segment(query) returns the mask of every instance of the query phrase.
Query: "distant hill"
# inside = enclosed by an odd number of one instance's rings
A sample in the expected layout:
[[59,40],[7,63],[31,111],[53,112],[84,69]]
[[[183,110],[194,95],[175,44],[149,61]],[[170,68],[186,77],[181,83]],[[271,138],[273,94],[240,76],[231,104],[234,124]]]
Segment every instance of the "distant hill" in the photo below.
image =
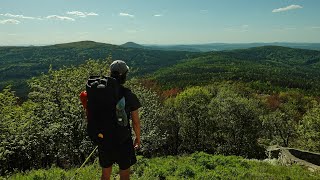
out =
[[146,45],[143,47],[151,49],[156,49],[166,51],[181,51],[198,52],[205,52],[212,51],[212,50],[201,48],[202,45]]
[[200,52],[221,51],[226,50],[245,49],[254,47],[273,46],[279,46],[295,48],[301,49],[320,50],[320,43],[287,43],[283,42],[265,43],[218,43],[196,44],[191,44],[169,45],[157,45],[143,44],[145,45],[135,43],[133,42],[128,42],[120,46],[130,48],[150,49],[153,50],[174,51],[179,51]]
[[122,46],[120,47],[131,48],[142,48],[140,49],[147,48],[139,44],[132,42],[128,42],[119,46]]
[[[302,87],[307,89],[312,86],[318,76],[319,66],[319,51],[315,51],[275,46],[265,46],[248,49],[236,50],[226,50],[236,48],[244,48],[248,46],[259,46],[264,44],[221,44],[193,45],[169,46],[150,46],[142,45],[132,42],[126,43],[120,46],[90,41],[83,41],[45,46],[30,46],[22,47],[14,46],[0,47],[0,90],[8,84],[12,84],[14,89],[20,94],[24,94],[27,88],[26,80],[32,77],[37,76],[48,71],[50,64],[54,70],[64,66],[79,65],[89,59],[104,59],[110,55],[115,59],[121,59],[126,60],[131,69],[131,76],[140,76],[150,74],[162,68],[170,67],[156,73],[156,79],[168,85],[179,84],[185,86],[189,83],[199,84],[207,82],[217,78],[251,81],[257,80],[268,81],[269,73],[274,78],[270,81],[289,87]],[[289,43],[284,45],[300,47],[320,47],[320,44],[292,44]],[[280,80],[275,80],[276,75],[283,77],[286,73],[291,73],[286,75],[288,78],[285,83]],[[198,80],[204,73],[210,74]],[[225,50],[220,53],[214,50]],[[258,73],[254,77],[252,73]],[[175,82],[175,79],[179,79],[179,82]],[[215,48],[212,52],[210,48]],[[217,77],[215,72],[219,72]],[[172,78],[173,74],[178,74]],[[289,79],[293,77],[299,79]],[[232,62],[231,66],[228,62]],[[261,73],[262,69],[265,73]]]
[[[168,68],[164,68],[159,70],[154,74],[153,78],[167,88],[209,84],[213,82],[229,80],[253,83],[261,82],[261,84],[258,83],[257,86],[263,84],[267,86],[277,86],[285,88],[299,88],[317,93],[320,88],[320,51],[290,48],[275,46],[266,46],[240,50],[235,50],[215,52],[203,53],[201,57],[197,57],[177,64]],[[270,87],[256,87],[259,88],[268,88]]]
[[152,49],[167,50],[181,51],[202,52],[219,51],[228,50],[241,49],[245,49],[254,47],[271,46],[279,46],[304,49],[316,50],[320,50],[320,43],[281,43],[274,42],[276,43],[216,43],[200,44],[180,45],[144,45],[144,47],[147,47]]
[[278,46],[294,48],[300,49],[319,50],[320,50],[320,43],[286,43],[282,42],[266,43],[218,43],[196,44],[191,44],[169,45],[156,45],[144,44],[140,44],[133,42],[128,42],[119,46],[126,48],[146,49],[151,50],[173,51],[180,51],[197,52],[201,52],[222,51],[227,50],[246,49],[255,47],[274,46]]
[[171,51],[180,51],[197,52],[204,52],[206,51],[202,51],[197,47],[192,47],[188,45],[171,45],[167,46],[157,45],[143,45],[132,42],[128,42],[119,46],[122,46],[120,47],[131,48],[145,49],[154,50]]
[[83,63],[89,59],[104,59],[110,55],[115,59],[122,59],[126,61],[131,68],[131,72],[130,75],[142,75],[153,72],[162,67],[170,66],[181,60],[186,59],[190,56],[196,55],[195,53],[187,52],[174,52],[176,51],[165,52],[158,50],[154,50],[130,48],[114,45],[89,41],[83,41],[79,42],[76,42],[46,46],[39,46],[17,47],[13,46],[7,47],[0,47],[0,90],[8,84],[12,84],[14,90],[18,91],[18,94],[24,94],[25,89],[27,89],[26,85],[26,80],[32,77],[37,76],[48,71],[50,64],[54,70],[65,66],[78,65]]

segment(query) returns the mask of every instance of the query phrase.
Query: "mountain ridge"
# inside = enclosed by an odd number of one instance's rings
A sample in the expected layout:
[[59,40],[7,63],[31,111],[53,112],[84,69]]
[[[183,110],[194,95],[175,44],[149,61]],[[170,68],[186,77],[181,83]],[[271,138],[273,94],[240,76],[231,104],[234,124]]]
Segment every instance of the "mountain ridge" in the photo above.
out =
[[[37,76],[48,71],[50,64],[53,69],[57,69],[66,66],[77,66],[89,59],[104,59],[111,55],[113,59],[124,59],[132,69],[130,75],[138,76],[151,74],[162,68],[171,68],[184,66],[177,64],[186,63],[191,60],[193,66],[199,65],[204,66],[200,63],[208,62],[209,64],[216,63],[223,63],[232,62],[233,59],[237,59],[236,64],[247,63],[256,66],[262,66],[263,63],[270,68],[274,66],[292,67],[297,68],[290,73],[295,74],[297,69],[305,68],[300,73],[308,72],[312,74],[316,71],[320,69],[320,60],[318,55],[320,51],[314,50],[299,49],[279,46],[269,46],[255,47],[247,49],[201,52],[177,51],[170,51],[142,48],[128,48],[121,46],[90,41],[82,41],[44,46],[16,47],[0,47],[0,71],[1,79],[0,87],[1,89],[9,84],[18,84],[14,87],[20,87],[20,89],[26,89],[26,80],[32,77]],[[184,69],[190,73],[195,73],[193,69],[188,68]],[[140,45],[132,42],[128,44],[140,47]],[[200,73],[209,71],[208,66],[205,70],[198,72]],[[237,67],[244,70],[245,67]],[[219,57],[220,61],[214,58]],[[302,57],[305,61],[300,61]],[[272,73],[267,68],[268,73]],[[248,72],[253,70],[247,69]],[[177,72],[170,72],[175,74]],[[306,75],[308,78],[310,75]]]
[[123,44],[118,45],[109,43],[92,41],[93,40],[86,40],[82,41],[79,41],[63,43],[44,45],[22,45],[4,46],[0,46],[0,48],[25,47],[36,47],[59,46],[66,46],[86,45],[84,44],[91,45],[103,45],[118,46],[126,48],[136,48],[154,50],[177,51],[205,52],[214,51],[230,50],[239,49],[246,49],[254,47],[273,46],[280,46],[301,49],[320,50],[320,43],[310,43],[288,42],[271,42],[265,43],[261,42],[257,43],[256,42],[252,43],[209,43],[177,44],[148,44],[138,43],[130,41]]
[[171,51],[182,51],[201,52],[220,51],[224,50],[245,49],[254,47],[273,46],[280,46],[293,48],[304,49],[316,50],[320,50],[320,43],[293,43],[283,42],[261,43],[215,43],[193,44],[184,44],[168,45],[146,44],[141,44],[133,42],[128,42],[120,46],[128,47],[137,48],[151,49]]
[[120,47],[131,48],[147,48],[142,45],[138,44],[134,42],[127,42],[125,43],[119,46],[122,46]]
[[174,51],[166,52],[158,50],[127,48],[121,46],[90,41],[82,41],[78,42],[74,42],[46,46],[10,47],[0,47],[0,90],[9,84],[14,84],[14,89],[23,94],[23,89],[27,89],[26,80],[35,76],[48,72],[50,65],[54,70],[66,66],[76,66],[81,64],[90,59],[100,60],[105,59],[110,56],[114,59],[123,59],[127,61],[128,65],[132,67],[130,75],[142,75],[153,71],[161,67],[173,65],[178,61],[185,59],[190,55],[195,54],[191,52],[176,52]]
[[298,88],[317,93],[320,88],[319,83],[320,85],[320,51],[313,50],[299,49],[277,46],[265,46],[263,47],[256,47],[247,49],[212,52],[203,53],[202,56],[187,60],[168,68],[164,68],[160,69],[153,74],[152,78],[167,89],[179,87],[186,87],[196,85],[207,85],[218,81],[240,81],[254,84],[258,83],[269,84],[270,87],[257,87],[261,88],[273,89],[271,87],[292,88]]

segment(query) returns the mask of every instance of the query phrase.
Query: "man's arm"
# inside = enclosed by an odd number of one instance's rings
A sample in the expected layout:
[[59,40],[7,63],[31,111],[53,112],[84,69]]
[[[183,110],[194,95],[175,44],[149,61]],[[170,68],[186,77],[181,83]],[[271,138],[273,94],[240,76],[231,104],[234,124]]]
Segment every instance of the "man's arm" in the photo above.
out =
[[139,113],[138,110],[136,110],[131,112],[132,120],[133,129],[135,133],[135,138],[136,136],[134,143],[134,148],[136,149],[140,148],[141,141],[140,134],[141,130],[140,123]]

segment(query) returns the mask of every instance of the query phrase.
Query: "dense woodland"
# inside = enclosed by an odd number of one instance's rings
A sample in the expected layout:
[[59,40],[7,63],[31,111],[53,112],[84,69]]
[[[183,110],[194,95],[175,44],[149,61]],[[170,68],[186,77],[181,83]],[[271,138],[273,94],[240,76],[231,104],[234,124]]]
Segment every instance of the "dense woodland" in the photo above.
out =
[[271,92],[277,89],[292,88],[302,89],[312,94],[319,95],[320,83],[320,51],[296,49],[272,46],[268,46],[266,47],[261,47],[248,49],[207,53],[199,57],[178,64],[169,68],[165,68],[157,71],[153,77],[157,82],[161,82],[168,89],[175,87],[184,87],[196,85],[204,85],[219,81],[239,81],[248,83],[254,88],[263,92],[268,90]]
[[[148,157],[189,154],[201,151],[211,154],[230,155],[261,159],[265,159],[265,147],[272,145],[277,145],[298,148],[311,151],[320,152],[320,113],[319,84],[320,52],[316,51],[277,47],[262,47],[249,49],[195,54],[184,52],[174,52],[128,49],[113,46],[123,58],[131,57],[128,63],[132,68],[131,79],[125,84],[137,94],[143,106],[140,110],[142,129],[142,147],[138,154]],[[0,174],[4,175],[12,172],[32,169],[47,168],[53,165],[65,168],[79,166],[94,148],[86,134],[86,118],[79,99],[79,94],[85,87],[86,78],[93,74],[108,74],[109,62],[122,57],[103,51],[104,47],[97,51],[89,46],[86,52],[105,53],[106,58],[99,60],[84,60],[91,58],[101,58],[96,56],[80,56],[75,49],[74,44],[57,45],[58,50],[64,46],[65,57],[82,57],[80,61],[73,60],[65,63],[52,50],[48,51],[46,57],[52,56],[56,58],[44,62],[42,70],[39,69],[39,75],[28,80],[28,96],[23,102],[9,85],[0,92]],[[17,61],[17,66],[11,61],[12,72],[5,70],[9,65],[1,62],[2,74],[6,74],[4,79],[9,82],[19,78],[10,76],[19,71],[22,61]],[[41,66],[29,66],[25,64],[28,68],[20,71],[26,73],[32,67],[36,69]],[[12,60],[8,54],[1,52],[2,58],[7,57],[7,63]],[[35,59],[30,56],[29,60],[33,59],[35,65],[40,59]],[[31,53],[22,47],[24,52],[19,54]],[[42,74],[40,72],[46,68],[50,69]],[[73,53],[68,55],[67,48]],[[132,58],[133,53],[136,58]]]
[[181,60],[190,58],[196,55],[197,53],[172,51],[164,53],[159,50],[152,50],[128,48],[109,44],[99,43],[88,41],[84,41],[82,42],[77,42],[64,44],[60,44],[48,46],[11,47],[0,47],[0,89],[2,89],[8,85],[11,84],[20,97],[28,93],[28,89],[26,81],[34,76],[38,76],[44,73],[48,72],[50,65],[52,69],[56,70],[65,66],[76,66],[82,64],[89,59],[104,59],[110,55],[114,59],[125,59],[130,67],[132,67],[131,72],[131,76],[142,75],[153,72],[162,67],[167,67],[175,64]]

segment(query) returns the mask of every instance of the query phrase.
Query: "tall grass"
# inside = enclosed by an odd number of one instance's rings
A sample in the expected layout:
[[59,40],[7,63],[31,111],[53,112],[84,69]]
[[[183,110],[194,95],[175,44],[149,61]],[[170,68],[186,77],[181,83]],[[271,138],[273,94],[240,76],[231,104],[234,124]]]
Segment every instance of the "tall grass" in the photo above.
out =
[[[132,167],[131,172],[132,179],[146,180],[155,179],[226,179],[300,179],[320,179],[320,172],[311,172],[304,168],[297,165],[289,166],[282,166],[272,163],[255,160],[248,160],[241,157],[232,156],[210,155],[202,152],[198,152],[190,155],[161,157],[149,159],[141,157],[138,157],[138,163]],[[2,177],[3,179],[28,180],[40,180],[49,179],[51,180],[70,179],[74,176],[77,169],[64,170],[62,169],[53,167],[47,170],[34,170],[22,173],[18,173],[8,177]],[[80,170],[74,179],[83,180],[99,179],[101,171],[97,160],[92,164],[86,166]],[[118,166],[114,166],[113,170],[112,179],[119,179],[118,173],[119,171]]]

